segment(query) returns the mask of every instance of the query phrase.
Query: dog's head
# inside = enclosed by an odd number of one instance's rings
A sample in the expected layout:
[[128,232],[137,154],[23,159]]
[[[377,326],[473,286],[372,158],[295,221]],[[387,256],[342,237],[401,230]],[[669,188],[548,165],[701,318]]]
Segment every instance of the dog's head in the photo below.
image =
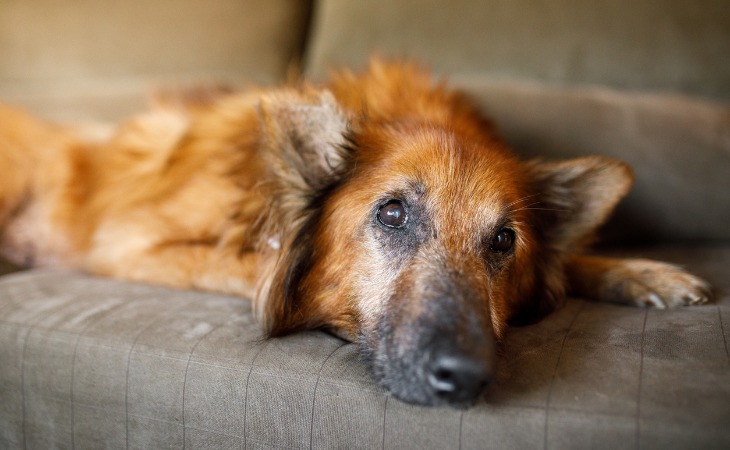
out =
[[378,381],[397,397],[410,403],[468,405],[475,400],[494,374],[496,345],[510,321],[526,315],[538,316],[551,310],[564,295],[562,260],[567,251],[582,243],[603,220],[630,185],[630,173],[623,163],[596,157],[558,163],[519,162],[502,144],[485,133],[481,135],[469,130],[475,124],[443,123],[408,117],[390,121],[385,117],[349,117],[329,92],[290,93],[266,98],[261,105],[262,129],[272,173],[271,220],[281,225],[276,232],[281,241],[281,254],[264,282],[267,326],[273,336],[309,328],[326,328],[359,344]]

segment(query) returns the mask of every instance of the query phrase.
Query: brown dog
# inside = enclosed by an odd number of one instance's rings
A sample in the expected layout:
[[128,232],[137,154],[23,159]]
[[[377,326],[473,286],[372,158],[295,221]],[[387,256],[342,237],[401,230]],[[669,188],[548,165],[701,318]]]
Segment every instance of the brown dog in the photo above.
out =
[[646,260],[609,259],[585,256],[580,251],[631,186],[632,173],[624,163],[600,157],[548,163],[519,161],[495,136],[490,125],[462,95],[435,84],[427,73],[412,65],[374,61],[364,74],[338,73],[324,88],[310,85],[251,91],[186,104],[184,108],[162,108],[122,124],[105,137],[42,123],[14,110],[0,108],[0,218],[5,256],[25,265],[62,265],[114,277],[251,296],[270,335],[277,336],[298,330],[324,328],[359,343],[378,381],[396,396],[412,403],[465,405],[474,402],[494,372],[495,345],[511,321],[539,317],[556,307],[568,293],[593,299],[662,308],[708,301],[708,284],[672,265]]

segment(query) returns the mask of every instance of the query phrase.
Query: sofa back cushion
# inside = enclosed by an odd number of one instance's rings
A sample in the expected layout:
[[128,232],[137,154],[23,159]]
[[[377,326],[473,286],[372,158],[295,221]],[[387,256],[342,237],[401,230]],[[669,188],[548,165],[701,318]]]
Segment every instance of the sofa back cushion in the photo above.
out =
[[445,73],[487,74],[494,78],[537,80],[560,84],[598,84],[630,89],[676,91],[730,100],[730,32],[730,10],[726,0],[666,1],[601,0],[588,2],[577,2],[570,0],[454,0],[447,3],[440,0],[319,0],[317,4],[312,41],[308,51],[310,74],[321,75],[328,64],[360,64],[363,56],[373,51],[416,58]]
[[18,104],[56,119],[102,118],[117,119],[143,106],[149,90],[156,86],[216,81],[239,81],[272,82],[282,80],[293,61],[299,58],[309,20],[310,0],[217,0],[210,2],[191,0],[129,0],[122,2],[61,2],[53,0],[20,1],[10,0],[2,3],[0,16],[0,101]]

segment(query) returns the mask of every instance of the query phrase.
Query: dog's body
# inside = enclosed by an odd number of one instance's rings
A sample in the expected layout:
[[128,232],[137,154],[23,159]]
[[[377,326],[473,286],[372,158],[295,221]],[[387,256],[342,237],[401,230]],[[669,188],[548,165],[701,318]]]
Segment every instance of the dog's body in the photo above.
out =
[[379,381],[401,399],[420,404],[468,404],[476,398],[493,373],[495,345],[509,322],[539,317],[556,307],[568,292],[593,299],[659,307],[703,303],[709,299],[708,284],[672,265],[644,260],[622,260],[582,256],[582,248],[631,186],[631,173],[625,164],[597,156],[559,163],[521,162],[496,138],[490,126],[460,94],[434,84],[428,75],[413,65],[373,62],[365,74],[339,73],[324,88],[305,85],[232,94],[158,110],[129,120],[105,136],[44,124],[12,109],[0,109],[0,226],[3,231],[1,250],[6,257],[24,265],[60,265],[120,278],[232,293],[253,298],[268,332],[275,336],[303,329],[326,328],[360,344]]

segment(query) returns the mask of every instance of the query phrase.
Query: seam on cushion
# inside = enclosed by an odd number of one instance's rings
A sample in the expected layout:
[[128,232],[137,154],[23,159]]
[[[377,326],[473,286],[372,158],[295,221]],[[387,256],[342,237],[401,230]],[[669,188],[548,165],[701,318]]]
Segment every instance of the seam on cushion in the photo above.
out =
[[313,393],[312,407],[312,411],[310,425],[310,449],[314,448],[313,445],[313,432],[315,413],[316,396],[317,392],[318,385],[321,378],[321,373],[327,362],[335,353],[346,345],[346,343],[342,343],[332,351],[323,362],[319,369],[316,380]]
[[554,384],[558,373],[559,366],[567,339],[578,317],[585,307],[585,301],[582,301],[578,309],[572,319],[563,337],[560,348],[557,360],[556,361],[551,379],[545,406],[545,414],[544,437],[543,445],[546,450],[548,447],[549,413]]
[[66,307],[69,303],[64,303],[55,308],[52,308],[39,318],[34,323],[30,325],[24,339],[21,360],[21,388],[22,410],[22,422],[23,446],[24,450],[28,448],[27,441],[26,422],[26,397],[25,393],[26,389],[25,374],[26,351],[30,334],[36,329],[38,324],[48,317],[60,310]]
[[167,315],[159,316],[148,325],[143,328],[135,337],[129,349],[127,357],[127,362],[125,380],[125,448],[129,449],[129,404],[128,400],[129,394],[129,377],[130,373],[131,357],[139,339],[143,334],[164,319],[167,319]]
[[719,321],[721,332],[723,339],[728,365],[729,367],[730,365],[730,351],[728,348],[728,340],[726,335],[722,318],[722,312],[718,303],[716,306],[718,313]]
[[[79,343],[87,330],[87,329],[98,322],[98,320],[89,323],[80,330],[76,336],[71,365],[71,374],[69,394],[71,411],[71,440],[72,448],[75,448],[75,410],[74,393],[75,373],[75,369]],[[125,305],[125,303],[121,302],[103,311],[103,315],[99,320],[103,319],[108,313]]]
[[211,328],[208,332],[204,333],[193,346],[190,351],[188,357],[186,365],[184,377],[183,381],[181,413],[182,418],[183,440],[183,449],[187,448],[186,447],[186,435],[185,412],[185,406],[186,388],[189,368],[192,357],[195,351],[201,342],[208,336],[222,326],[226,324],[230,323],[230,321],[224,321]]
[[644,311],[644,317],[640,342],[640,360],[637,399],[636,422],[636,434],[635,438],[636,448],[640,448],[641,444],[640,438],[641,424],[641,398],[643,374],[644,350],[645,334],[646,326],[649,310]]
[[260,342],[260,347],[258,351],[254,356],[251,361],[249,371],[247,376],[245,385],[244,406],[244,425],[243,429],[244,445],[244,449],[247,448],[248,439],[247,430],[248,399],[249,387],[250,378],[256,361],[265,348],[267,348],[269,341],[265,340]]
[[387,407],[390,396],[388,393],[385,397],[384,409],[383,414],[382,436],[382,449],[384,450],[385,448],[386,434],[386,425],[387,411]]

